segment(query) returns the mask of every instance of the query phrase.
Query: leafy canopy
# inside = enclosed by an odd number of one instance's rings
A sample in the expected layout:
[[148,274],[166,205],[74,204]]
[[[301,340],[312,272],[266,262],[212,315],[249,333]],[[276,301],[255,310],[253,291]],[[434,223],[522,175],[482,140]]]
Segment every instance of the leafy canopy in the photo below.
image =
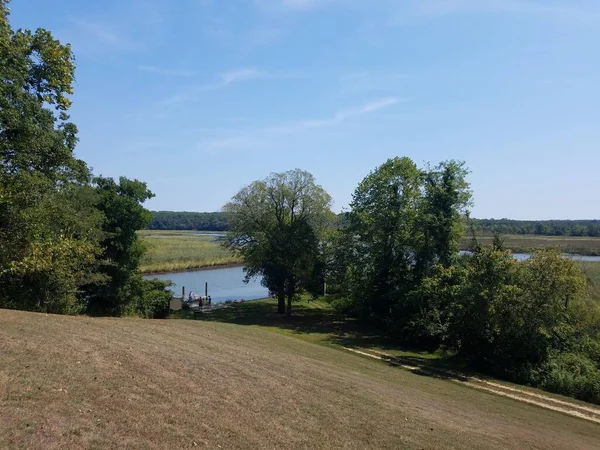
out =
[[248,278],[258,275],[263,275],[263,283],[279,300],[279,313],[284,312],[286,296],[288,300],[288,313],[291,313],[291,301],[300,288],[310,285],[319,267],[320,243],[325,229],[332,219],[332,214],[330,210],[331,198],[321,186],[317,185],[313,177],[310,173],[298,169],[287,172],[272,174],[264,180],[255,181],[238,192],[223,209],[227,216],[230,226],[225,245],[243,258],[246,272]]

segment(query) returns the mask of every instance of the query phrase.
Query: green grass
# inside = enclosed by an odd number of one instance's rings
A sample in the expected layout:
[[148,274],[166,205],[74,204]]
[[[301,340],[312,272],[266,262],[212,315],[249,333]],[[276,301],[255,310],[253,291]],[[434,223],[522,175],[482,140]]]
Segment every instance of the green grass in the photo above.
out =
[[[0,310],[0,448],[80,449],[85,448],[161,449],[166,448],[279,448],[362,449],[366,448],[447,449],[600,448],[599,425],[479,390],[452,380],[408,371],[339,349],[339,344],[326,342],[328,334],[337,339],[358,339],[356,323],[338,320],[326,304],[302,302],[296,305],[297,318],[273,318],[274,301],[242,304],[201,321],[71,317]],[[259,326],[258,319],[272,322]],[[373,346],[386,344],[374,341]]]
[[[349,347],[384,353],[400,358],[407,364],[442,367],[465,368],[464,364],[456,359],[454,354],[443,350],[429,351],[403,345],[382,335],[381,331],[354,318],[337,313],[330,304],[320,299],[314,300],[304,295],[300,300],[293,303],[293,316],[283,316],[277,313],[277,301],[271,298],[230,305],[226,307],[203,312],[201,319],[206,322],[220,322],[248,326],[294,337],[316,344],[337,348]],[[193,319],[194,315],[190,309],[171,313],[170,319]]]
[[218,237],[202,235],[193,231],[165,231],[143,230],[138,233],[146,246],[147,250],[142,260],[141,269],[142,273],[155,273],[180,271],[205,267],[237,264],[241,262],[220,245],[220,241]]
[[[528,253],[536,249],[547,248],[557,249],[562,252],[581,255],[600,256],[600,238],[586,237],[573,237],[526,235],[502,235],[506,248],[519,253]],[[478,241],[483,245],[491,245],[493,240],[493,236],[478,236]],[[462,244],[462,248],[467,250],[470,246],[470,237],[464,237]]]

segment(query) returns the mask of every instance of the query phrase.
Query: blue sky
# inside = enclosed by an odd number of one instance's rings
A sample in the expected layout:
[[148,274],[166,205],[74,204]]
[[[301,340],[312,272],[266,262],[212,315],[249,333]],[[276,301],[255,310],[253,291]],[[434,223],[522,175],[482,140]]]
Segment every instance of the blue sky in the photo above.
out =
[[464,159],[472,172],[469,177],[474,193],[473,216],[527,219],[600,217],[599,191],[600,183],[600,0],[578,0],[105,0],[100,2],[69,0],[13,0],[11,5],[13,27],[48,28],[63,42],[71,42],[78,63],[72,118],[81,131],[77,155],[88,162],[97,174],[136,178],[146,181],[157,197],[146,204],[151,209],[201,211],[217,210],[244,185],[271,172],[299,168],[310,171],[334,198],[336,212],[346,207],[358,182],[374,168],[393,156],[409,156],[418,163]]

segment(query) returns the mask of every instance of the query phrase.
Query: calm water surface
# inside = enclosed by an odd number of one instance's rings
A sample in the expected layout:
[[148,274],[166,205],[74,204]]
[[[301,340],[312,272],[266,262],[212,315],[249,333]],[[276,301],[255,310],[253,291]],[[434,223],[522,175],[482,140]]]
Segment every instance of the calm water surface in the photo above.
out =
[[[163,280],[170,280],[175,284],[170,288],[177,296],[181,295],[182,287],[185,287],[186,299],[190,290],[199,295],[204,295],[205,283],[208,282],[208,292],[214,303],[220,303],[229,300],[250,300],[268,297],[268,290],[261,285],[258,277],[244,284],[244,273],[241,267],[232,267],[234,268],[206,269],[157,275],[145,276],[149,279],[156,278]],[[600,256],[564,255],[578,261],[600,262]],[[530,254],[514,253],[514,257],[519,260],[529,259]]]
[[248,284],[244,283],[244,273],[241,267],[232,267],[234,268],[207,269],[183,272],[146,276],[147,279],[157,278],[163,280],[170,280],[175,284],[170,288],[177,296],[181,296],[182,287],[185,287],[185,291],[186,299],[190,290],[198,295],[204,295],[206,281],[208,284],[208,292],[212,299],[212,303],[220,303],[229,300],[250,300],[268,297],[268,290],[261,285],[259,277],[251,280]]

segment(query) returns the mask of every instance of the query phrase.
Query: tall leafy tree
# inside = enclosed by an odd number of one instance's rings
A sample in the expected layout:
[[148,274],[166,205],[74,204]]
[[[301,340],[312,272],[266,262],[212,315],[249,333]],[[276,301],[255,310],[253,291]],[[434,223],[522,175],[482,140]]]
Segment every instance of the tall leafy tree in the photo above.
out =
[[130,305],[132,297],[131,290],[133,278],[139,277],[138,269],[144,249],[142,243],[137,235],[136,231],[147,227],[151,220],[151,213],[143,207],[143,203],[155,195],[148,189],[146,183],[121,177],[118,183],[112,178],[98,177],[94,180],[98,197],[97,207],[103,214],[104,219],[102,224],[103,238],[101,242],[101,248],[99,272],[104,275],[105,280],[89,289],[90,294],[88,307],[88,311],[95,314],[122,315]]
[[419,275],[426,275],[435,263],[447,267],[456,262],[458,257],[459,243],[465,233],[465,220],[466,208],[470,205],[471,193],[466,177],[469,173],[463,162],[450,160],[442,162],[433,168],[429,167],[422,173],[423,193],[420,208],[418,212],[417,226],[421,232],[421,240],[418,251],[418,267]]
[[391,308],[398,298],[406,295],[412,284],[412,267],[414,263],[416,222],[419,202],[421,198],[421,172],[409,158],[394,158],[386,162],[368,175],[359,185],[354,194],[348,219],[350,223],[346,230],[353,249],[348,264],[353,268],[349,285],[353,296],[365,314],[386,317],[390,314]]
[[465,177],[467,173],[462,164],[453,161],[445,162],[433,168],[419,169],[410,158],[397,158],[387,161],[366,177],[356,189],[347,219],[348,224],[344,229],[342,242],[351,249],[342,252],[347,261],[340,266],[345,269],[348,290],[358,308],[365,315],[383,319],[394,324],[403,326],[412,319],[415,313],[426,306],[415,302],[411,292],[419,286],[421,281],[437,263],[447,267],[455,260],[458,250],[457,243],[463,232],[462,218],[471,195]]
[[298,290],[304,287],[314,286],[314,278],[319,275],[322,236],[324,231],[333,218],[330,208],[332,199],[321,186],[317,185],[313,177],[310,173],[297,169],[288,172],[272,174],[264,180],[255,181],[241,190],[223,209],[227,215],[230,226],[225,245],[243,258],[247,279],[257,275],[263,275],[263,283],[278,299],[278,313],[285,313],[287,300],[287,312],[291,315],[292,301]]
[[94,208],[94,196],[88,185],[90,174],[86,164],[74,157],[77,129],[69,120],[68,112],[74,77],[74,60],[69,45],[62,45],[45,29],[12,31],[9,21],[8,1],[0,0],[0,129],[0,270],[0,305],[41,311],[73,313],[79,310],[78,293],[81,286],[91,278],[98,249],[100,216]]

